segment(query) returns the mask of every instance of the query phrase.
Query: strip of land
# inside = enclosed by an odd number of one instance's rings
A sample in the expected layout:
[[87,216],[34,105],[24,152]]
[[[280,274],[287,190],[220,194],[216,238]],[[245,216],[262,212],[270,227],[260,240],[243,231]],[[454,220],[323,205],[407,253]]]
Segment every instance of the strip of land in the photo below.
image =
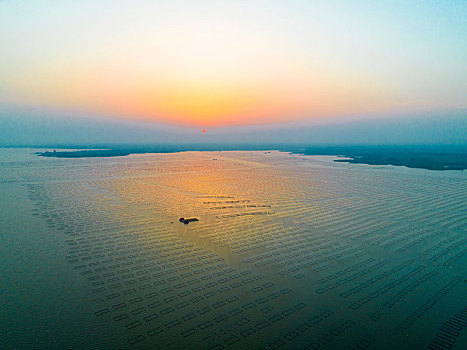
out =
[[213,144],[211,145],[165,145],[147,146],[136,148],[110,147],[106,149],[87,149],[81,150],[36,152],[37,155],[45,157],[68,158],[101,157],[107,157],[126,156],[132,154],[157,153],[167,153],[191,151],[228,151],[232,150],[247,151],[267,151],[276,150],[295,154],[312,155],[325,155],[342,157],[342,159],[336,159],[335,162],[343,162],[359,164],[405,166],[411,168],[418,168],[432,170],[467,170],[467,146],[318,146],[314,147],[302,146],[252,145],[223,145]]

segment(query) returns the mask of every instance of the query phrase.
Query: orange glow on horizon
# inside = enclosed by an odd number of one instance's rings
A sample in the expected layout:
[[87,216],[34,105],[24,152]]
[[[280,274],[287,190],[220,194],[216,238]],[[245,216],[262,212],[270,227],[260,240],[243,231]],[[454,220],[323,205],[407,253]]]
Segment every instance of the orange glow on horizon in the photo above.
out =
[[[200,79],[183,81],[175,80],[171,77],[133,77],[125,79],[110,72],[106,74],[92,72],[88,74],[80,72],[79,78],[55,82],[50,81],[48,90],[42,90],[41,95],[35,94],[36,100],[51,101],[48,106],[61,109],[70,108],[84,112],[115,116],[124,119],[166,122],[171,124],[195,126],[200,127],[263,124],[308,119],[339,116],[347,114],[380,111],[391,107],[392,103],[384,99],[384,92],[368,80],[363,87],[349,85],[344,88],[340,87],[337,79],[326,79],[316,74],[303,74],[301,80],[295,77],[282,77],[269,81],[260,81],[254,84],[250,82],[213,80],[204,81]],[[368,100],[369,94],[373,98]]]

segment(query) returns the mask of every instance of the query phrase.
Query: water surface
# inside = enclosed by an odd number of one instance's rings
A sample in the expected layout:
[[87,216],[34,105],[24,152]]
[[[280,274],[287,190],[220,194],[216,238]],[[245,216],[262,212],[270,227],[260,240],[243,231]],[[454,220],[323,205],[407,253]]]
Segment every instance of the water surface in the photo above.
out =
[[[334,163],[335,157],[293,155],[277,152],[195,152],[137,155],[125,157],[64,159],[37,157],[32,149],[0,149],[0,229],[1,276],[0,346],[13,349],[78,347],[89,348],[242,349],[246,348],[321,349],[406,349],[445,348],[464,349],[467,345],[467,250],[466,173],[461,171],[433,171],[400,167]],[[200,221],[185,225],[178,222],[179,217],[197,217]]]

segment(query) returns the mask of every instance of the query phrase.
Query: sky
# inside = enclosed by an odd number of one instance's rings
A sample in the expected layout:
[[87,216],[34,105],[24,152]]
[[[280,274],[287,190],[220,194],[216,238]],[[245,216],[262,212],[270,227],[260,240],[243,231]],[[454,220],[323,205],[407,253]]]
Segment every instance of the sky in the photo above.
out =
[[467,1],[358,1],[266,0],[205,1],[175,0],[168,1],[44,0],[40,1],[0,0],[0,118],[11,112],[43,115],[50,112],[59,119],[77,115],[96,120],[130,121],[206,129],[293,123],[320,120],[329,122],[362,117],[371,119],[392,116],[441,114],[467,110]]

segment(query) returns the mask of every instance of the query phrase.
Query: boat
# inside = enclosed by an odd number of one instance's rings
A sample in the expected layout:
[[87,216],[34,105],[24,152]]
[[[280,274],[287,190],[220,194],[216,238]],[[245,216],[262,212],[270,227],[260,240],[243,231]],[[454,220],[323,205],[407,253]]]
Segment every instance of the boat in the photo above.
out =
[[200,220],[196,218],[188,218],[186,219],[182,217],[179,220],[179,222],[186,224],[190,223],[191,222],[195,222]]

